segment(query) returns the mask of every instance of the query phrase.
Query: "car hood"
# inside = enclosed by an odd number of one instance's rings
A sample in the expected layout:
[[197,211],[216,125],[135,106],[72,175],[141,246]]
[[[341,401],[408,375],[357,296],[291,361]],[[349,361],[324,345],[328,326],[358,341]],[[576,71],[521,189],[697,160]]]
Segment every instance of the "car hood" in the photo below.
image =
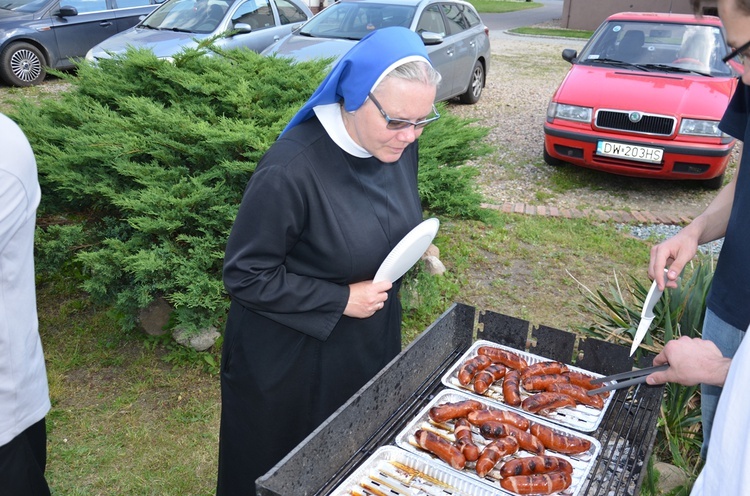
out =
[[109,58],[108,53],[119,54],[124,53],[129,45],[135,48],[146,48],[152,50],[157,57],[162,58],[171,57],[188,47],[193,48],[197,46],[196,40],[202,40],[212,35],[208,34],[186,33],[173,31],[132,28],[107,39],[92,49],[92,55],[97,58]]
[[291,57],[298,61],[305,61],[320,58],[334,57],[336,59],[340,58],[356,44],[356,40],[335,39],[327,38],[318,38],[295,35],[290,35],[262,52],[263,55],[274,55],[286,57]]
[[561,103],[591,107],[596,109],[636,110],[641,112],[668,115],[681,115],[696,118],[719,120],[722,116],[736,84],[736,78],[695,76],[680,74],[618,70],[586,66],[576,64],[571,68],[555,94],[554,100]]

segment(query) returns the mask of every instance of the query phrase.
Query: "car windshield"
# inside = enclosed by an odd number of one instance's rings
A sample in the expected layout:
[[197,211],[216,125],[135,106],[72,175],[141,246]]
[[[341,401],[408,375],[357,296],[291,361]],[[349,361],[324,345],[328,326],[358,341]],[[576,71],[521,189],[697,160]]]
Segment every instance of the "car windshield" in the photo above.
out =
[[605,24],[597,31],[578,57],[578,63],[589,65],[610,65],[652,72],[690,73],[716,77],[728,77],[733,75],[732,70],[721,60],[729,51],[720,27],[706,25],[629,21],[612,21]]
[[48,2],[48,0],[0,0],[0,10],[7,10],[19,12],[24,12],[28,13],[35,12]]
[[303,36],[359,40],[375,29],[392,26],[410,27],[416,8],[412,6],[366,3],[368,4],[347,3],[336,3],[322,11],[303,26],[299,33]]
[[170,0],[158,8],[137,26],[141,28],[194,33],[211,33],[219,26],[232,0]]

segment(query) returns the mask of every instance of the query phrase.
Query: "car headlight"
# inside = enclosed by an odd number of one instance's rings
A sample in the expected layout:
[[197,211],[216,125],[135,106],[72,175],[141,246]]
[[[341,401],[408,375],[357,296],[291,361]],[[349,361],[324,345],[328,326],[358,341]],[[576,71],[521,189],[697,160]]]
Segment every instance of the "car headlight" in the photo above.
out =
[[592,114],[592,108],[558,103],[554,102],[550,102],[547,111],[547,121],[551,122],[556,118],[580,122],[589,123],[591,122]]
[[718,126],[720,121],[689,119],[683,119],[680,126],[679,134],[698,136],[717,137],[721,137],[722,133]]

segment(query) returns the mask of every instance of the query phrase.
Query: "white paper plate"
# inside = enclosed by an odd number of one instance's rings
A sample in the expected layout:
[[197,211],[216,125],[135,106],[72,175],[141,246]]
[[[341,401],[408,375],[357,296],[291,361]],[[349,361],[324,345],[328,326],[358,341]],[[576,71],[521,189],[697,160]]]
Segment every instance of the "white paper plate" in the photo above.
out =
[[421,257],[430,245],[436,235],[439,228],[439,220],[436,218],[431,218],[422,222],[408,233],[393,249],[385,259],[379,268],[372,282],[379,282],[384,280],[388,280],[394,282],[404,275]]

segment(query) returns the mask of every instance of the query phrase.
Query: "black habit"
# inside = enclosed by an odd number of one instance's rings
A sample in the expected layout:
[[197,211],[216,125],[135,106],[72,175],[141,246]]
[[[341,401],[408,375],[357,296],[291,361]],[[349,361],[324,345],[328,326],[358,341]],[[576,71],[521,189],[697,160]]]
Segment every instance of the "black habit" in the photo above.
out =
[[218,495],[255,494],[255,479],[264,474],[398,354],[401,348],[401,306],[397,295],[401,282],[394,284],[382,309],[366,320],[342,316],[349,297],[348,284],[370,280],[391,249],[423,219],[417,187],[418,142],[411,143],[396,163],[384,163],[375,158],[358,158],[348,154],[333,142],[315,117],[293,128],[272,146],[259,163],[247,187],[227,245],[223,280],[232,300],[225,333],[221,370],[222,405],[219,460]]

